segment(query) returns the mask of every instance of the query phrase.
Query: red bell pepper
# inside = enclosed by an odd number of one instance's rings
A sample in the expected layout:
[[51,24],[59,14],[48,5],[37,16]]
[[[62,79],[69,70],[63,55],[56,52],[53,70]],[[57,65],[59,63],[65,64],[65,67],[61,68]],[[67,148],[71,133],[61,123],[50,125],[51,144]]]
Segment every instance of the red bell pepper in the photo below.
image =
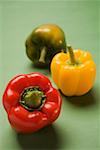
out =
[[47,77],[42,74],[38,73],[32,73],[30,74],[25,74],[19,75],[13,78],[8,84],[3,95],[3,104],[6,111],[8,115],[8,119],[11,125],[16,131],[24,133],[33,132],[34,132],[50,124],[57,119],[60,113],[62,100],[60,96],[58,91],[54,88],[52,86],[50,81]]

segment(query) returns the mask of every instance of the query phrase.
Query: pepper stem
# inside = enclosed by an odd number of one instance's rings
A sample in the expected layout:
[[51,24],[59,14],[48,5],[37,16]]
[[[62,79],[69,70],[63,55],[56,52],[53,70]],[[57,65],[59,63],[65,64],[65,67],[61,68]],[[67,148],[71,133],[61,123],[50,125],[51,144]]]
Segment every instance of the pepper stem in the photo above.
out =
[[76,64],[76,62],[73,50],[71,46],[69,44],[67,47],[69,52],[71,64],[74,65]]
[[20,103],[23,107],[30,111],[33,111],[35,109],[39,109],[42,105],[45,99],[45,95],[44,95],[43,91],[42,91],[35,87],[36,88],[32,88],[26,89],[25,90],[22,94],[21,98]]
[[24,98],[26,105],[30,107],[35,107],[33,108],[38,107],[41,105],[41,97],[42,93],[39,91],[29,91],[25,97]]
[[47,50],[46,52],[46,47],[43,47],[41,50],[39,61],[40,62],[45,63],[45,58],[46,54]]

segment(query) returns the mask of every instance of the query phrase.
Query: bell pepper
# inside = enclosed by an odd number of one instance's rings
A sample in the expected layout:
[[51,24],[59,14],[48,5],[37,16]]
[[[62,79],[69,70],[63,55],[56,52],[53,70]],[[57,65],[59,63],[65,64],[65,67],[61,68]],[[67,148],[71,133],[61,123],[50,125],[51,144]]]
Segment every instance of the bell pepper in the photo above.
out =
[[74,50],[73,50],[71,46],[68,46],[68,51],[66,54],[64,53],[63,52],[56,55],[54,57],[51,63],[51,71],[52,77],[54,81],[58,87],[65,96],[79,96],[84,94],[88,92],[92,87],[94,83],[96,74],[96,66],[93,60],[91,55],[88,51],[84,51],[80,49]]
[[33,73],[29,74],[25,74],[19,75],[13,78],[8,84],[4,92],[3,97],[3,104],[8,116],[8,119],[11,125],[16,131],[24,133],[34,132],[50,124],[55,121],[58,117],[60,113],[62,100],[59,93],[56,89],[52,87],[50,80],[45,76],[43,74],[37,73]]
[[64,33],[60,27],[54,24],[45,24],[41,25],[34,29],[31,34],[30,34],[26,40],[25,44],[26,46],[26,53],[29,59],[33,62],[35,66],[41,67],[41,66],[45,67],[49,66],[50,63],[52,59],[55,54],[62,51],[66,52],[66,44],[65,37]]

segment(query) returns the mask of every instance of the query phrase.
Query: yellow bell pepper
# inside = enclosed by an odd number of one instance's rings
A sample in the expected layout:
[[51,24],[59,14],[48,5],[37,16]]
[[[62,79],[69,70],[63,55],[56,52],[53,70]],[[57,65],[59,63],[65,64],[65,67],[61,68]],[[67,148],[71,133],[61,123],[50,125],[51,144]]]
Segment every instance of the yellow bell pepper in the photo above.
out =
[[92,87],[93,86],[96,74],[96,66],[94,62],[90,53],[86,51],[80,50],[82,49],[73,50],[71,46],[68,46],[68,52],[66,53],[61,52],[61,53],[56,54],[52,60],[51,65],[51,71],[52,77],[54,81],[57,86],[61,91],[64,95],[69,96],[79,96],[84,94],[88,92]]

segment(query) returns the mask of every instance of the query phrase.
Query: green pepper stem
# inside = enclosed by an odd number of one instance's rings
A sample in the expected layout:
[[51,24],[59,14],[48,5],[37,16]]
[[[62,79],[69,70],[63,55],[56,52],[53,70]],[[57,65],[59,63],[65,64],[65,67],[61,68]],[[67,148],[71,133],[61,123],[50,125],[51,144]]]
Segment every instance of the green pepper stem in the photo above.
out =
[[73,65],[77,63],[76,62],[73,50],[71,46],[69,44],[67,47],[69,52],[71,64]]
[[45,63],[45,58],[46,54],[47,50],[46,52],[46,47],[43,47],[41,50],[39,61],[40,62]]

